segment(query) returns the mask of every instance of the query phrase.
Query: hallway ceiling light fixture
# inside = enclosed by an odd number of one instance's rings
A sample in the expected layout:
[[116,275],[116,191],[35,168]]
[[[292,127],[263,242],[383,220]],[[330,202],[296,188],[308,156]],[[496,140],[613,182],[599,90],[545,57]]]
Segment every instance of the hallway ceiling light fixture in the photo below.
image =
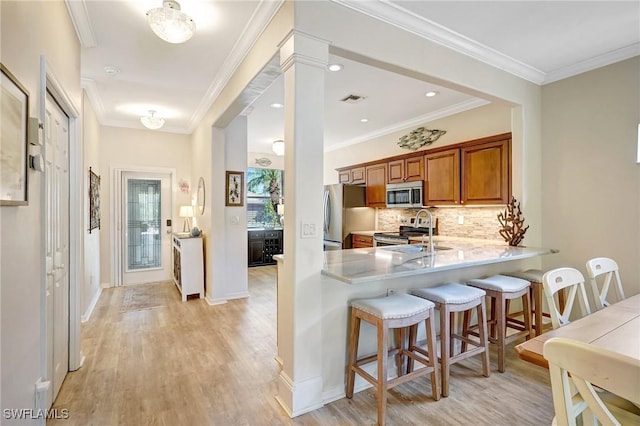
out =
[[272,149],[275,154],[279,156],[283,156],[284,154],[285,145],[283,140],[277,140],[272,142]]
[[149,110],[149,116],[144,116],[140,118],[141,123],[148,129],[155,130],[160,129],[164,125],[165,121],[162,117],[155,117],[156,111],[152,110]]
[[162,7],[149,10],[146,15],[150,26],[156,35],[165,41],[176,44],[185,42],[193,36],[196,28],[195,23],[192,18],[182,12],[178,2],[170,0],[165,0]]

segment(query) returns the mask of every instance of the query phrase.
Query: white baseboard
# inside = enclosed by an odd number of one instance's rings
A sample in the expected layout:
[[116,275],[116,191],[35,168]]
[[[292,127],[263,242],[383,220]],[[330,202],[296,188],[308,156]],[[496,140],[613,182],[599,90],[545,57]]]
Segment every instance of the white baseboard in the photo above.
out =
[[294,383],[283,370],[279,376],[277,401],[291,418],[293,418],[320,408],[324,406],[322,399],[322,377],[311,378]]
[[84,314],[81,317],[81,322],[83,323],[88,321],[101,295],[103,287],[101,285],[96,293],[92,299]]
[[104,289],[105,288],[110,288],[115,287],[115,285],[110,283],[101,283],[100,287]]
[[243,292],[239,292],[227,294],[226,299],[228,300],[244,298],[248,298],[249,296],[249,292],[247,291],[241,291]]
[[205,297],[205,301],[208,302],[206,303],[212,306],[218,305],[225,304],[227,303],[227,299],[225,298],[212,299],[208,297]]

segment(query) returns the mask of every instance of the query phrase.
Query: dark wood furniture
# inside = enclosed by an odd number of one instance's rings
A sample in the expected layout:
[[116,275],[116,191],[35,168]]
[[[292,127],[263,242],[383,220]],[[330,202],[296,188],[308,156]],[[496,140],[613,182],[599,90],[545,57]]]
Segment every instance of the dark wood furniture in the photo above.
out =
[[256,266],[271,265],[276,263],[272,256],[276,254],[282,254],[283,230],[248,230],[248,267]]

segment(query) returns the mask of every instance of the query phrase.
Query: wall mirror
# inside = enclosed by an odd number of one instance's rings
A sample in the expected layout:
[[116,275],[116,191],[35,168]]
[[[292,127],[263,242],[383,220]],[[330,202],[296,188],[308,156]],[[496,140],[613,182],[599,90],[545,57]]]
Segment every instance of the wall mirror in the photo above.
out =
[[197,189],[197,207],[200,214],[201,215],[203,215],[205,210],[205,185],[204,178],[200,176]]

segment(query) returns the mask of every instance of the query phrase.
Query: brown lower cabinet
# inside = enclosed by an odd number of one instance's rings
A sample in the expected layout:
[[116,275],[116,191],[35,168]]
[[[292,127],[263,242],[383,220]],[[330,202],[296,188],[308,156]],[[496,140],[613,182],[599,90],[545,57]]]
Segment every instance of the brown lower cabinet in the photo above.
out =
[[371,236],[356,234],[352,234],[352,248],[366,248],[373,247],[373,237]]

